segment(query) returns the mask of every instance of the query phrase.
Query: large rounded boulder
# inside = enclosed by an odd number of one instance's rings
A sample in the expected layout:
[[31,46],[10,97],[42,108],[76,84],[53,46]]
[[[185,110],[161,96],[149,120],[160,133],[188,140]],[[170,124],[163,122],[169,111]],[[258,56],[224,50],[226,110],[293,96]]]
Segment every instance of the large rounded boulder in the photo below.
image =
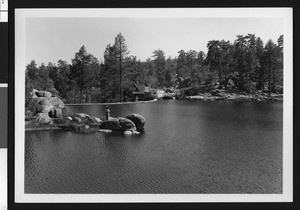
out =
[[123,131],[129,131],[127,130],[135,131],[136,129],[136,127],[134,123],[130,120],[126,118],[120,117],[118,117],[118,119],[122,128]]
[[35,123],[44,124],[50,124],[52,123],[52,119],[50,118],[48,114],[44,113],[37,113],[39,114],[35,115],[34,121]]
[[118,118],[110,117],[109,120],[102,122],[102,124],[100,126],[101,129],[106,129],[118,131],[135,130],[136,130],[135,124],[130,120],[125,118],[120,117]]
[[125,117],[128,119],[132,121],[135,125],[138,130],[144,129],[142,128],[146,125],[145,124],[146,121],[144,117],[138,114],[134,113],[131,114]]
[[38,98],[33,98],[32,102],[33,102],[30,108],[33,113],[49,113],[51,109],[62,109],[64,108],[64,104],[62,100],[56,97],[36,97]]
[[36,96],[37,94],[37,97],[51,97],[52,95],[52,93],[48,91],[35,91],[36,92],[34,92]]
[[110,117],[109,120],[102,122],[102,124],[100,126],[101,129],[119,130],[122,130],[122,128],[118,119],[119,118]]

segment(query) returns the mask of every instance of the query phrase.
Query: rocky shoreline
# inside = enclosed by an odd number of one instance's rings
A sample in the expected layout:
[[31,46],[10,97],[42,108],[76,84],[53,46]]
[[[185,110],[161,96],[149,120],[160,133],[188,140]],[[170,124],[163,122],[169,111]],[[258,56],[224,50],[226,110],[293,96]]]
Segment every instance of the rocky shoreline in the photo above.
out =
[[237,101],[283,101],[283,94],[279,94],[271,93],[270,95],[266,93],[258,92],[252,94],[248,94],[244,92],[236,93],[232,92],[228,92],[224,90],[214,90],[214,91],[203,93],[193,96],[187,96],[183,99],[188,100],[195,100],[214,101],[220,100]]

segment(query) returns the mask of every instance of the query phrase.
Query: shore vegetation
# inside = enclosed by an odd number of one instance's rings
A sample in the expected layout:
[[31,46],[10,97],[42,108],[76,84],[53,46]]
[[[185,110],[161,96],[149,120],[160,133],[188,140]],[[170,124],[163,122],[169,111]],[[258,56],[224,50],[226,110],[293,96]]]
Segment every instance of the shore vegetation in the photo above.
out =
[[283,34],[276,41],[270,40],[263,44],[262,39],[254,34],[238,35],[233,43],[225,40],[212,40],[207,43],[207,53],[201,50],[180,50],[175,58],[167,57],[162,49],[155,50],[150,58],[144,61],[139,60],[135,55],[131,55],[124,36],[120,33],[115,36],[113,44],[109,43],[103,53],[103,59],[99,59],[89,53],[84,45],[75,54],[70,64],[62,58],[55,63],[42,64],[38,66],[34,59],[26,66],[25,107],[29,105],[32,89],[45,90],[62,99],[65,104],[101,103],[135,101],[134,90],[135,84],[143,84],[150,86],[152,90],[159,89],[169,89],[178,90],[182,96],[200,96],[206,93],[242,93],[250,96],[263,94],[268,96],[283,94]]

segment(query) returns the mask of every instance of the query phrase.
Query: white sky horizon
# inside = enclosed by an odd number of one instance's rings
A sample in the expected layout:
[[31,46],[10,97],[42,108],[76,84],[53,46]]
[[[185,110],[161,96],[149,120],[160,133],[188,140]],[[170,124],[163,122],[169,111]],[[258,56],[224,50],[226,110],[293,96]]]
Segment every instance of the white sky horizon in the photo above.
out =
[[118,18],[109,18],[105,17],[97,18],[62,18],[52,17],[50,18],[27,18],[26,23],[26,63],[29,64],[31,60],[35,60],[39,66],[42,62],[46,65],[50,62],[57,64],[59,59],[66,60],[69,64],[82,45],[86,46],[87,51],[99,59],[99,61],[103,60],[103,56],[106,46],[114,43],[114,39],[118,33],[122,33],[131,55],[136,56],[139,60],[144,61],[148,58],[152,59],[153,51],[159,49],[164,50],[166,58],[170,57],[174,58],[178,56],[178,51],[183,50],[187,51],[192,50],[207,52],[207,43],[211,40],[223,40],[233,43],[237,35],[246,35],[250,33],[254,34],[262,39],[264,44],[270,39],[276,43],[279,36],[283,34],[282,20],[278,18],[193,18],[189,17],[185,18]]

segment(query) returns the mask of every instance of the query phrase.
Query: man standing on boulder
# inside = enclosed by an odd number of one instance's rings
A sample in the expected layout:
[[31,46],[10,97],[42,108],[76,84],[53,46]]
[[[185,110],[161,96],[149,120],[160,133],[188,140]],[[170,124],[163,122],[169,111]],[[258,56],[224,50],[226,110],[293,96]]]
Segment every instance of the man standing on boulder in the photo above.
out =
[[109,106],[106,106],[105,114],[106,118],[106,121],[108,121],[110,116],[110,111]]

